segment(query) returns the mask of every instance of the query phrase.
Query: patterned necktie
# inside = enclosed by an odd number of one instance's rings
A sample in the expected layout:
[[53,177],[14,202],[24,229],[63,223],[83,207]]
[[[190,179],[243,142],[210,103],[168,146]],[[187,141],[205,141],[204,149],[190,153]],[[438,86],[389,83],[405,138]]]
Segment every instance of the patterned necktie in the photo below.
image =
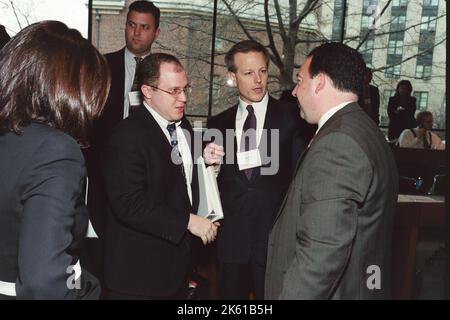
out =
[[181,165],[181,169],[184,177],[185,175],[184,168],[180,151],[179,151],[177,135],[176,130],[176,123],[172,123],[167,125],[167,129],[169,133],[170,137],[170,143],[172,147],[171,160],[172,158],[173,163],[177,165]]
[[[136,62],[135,72],[133,82],[131,89],[131,92],[135,91],[139,91],[138,77],[138,73],[140,64],[143,59],[140,57],[135,56],[134,58]],[[136,111],[137,107],[141,104],[137,105],[131,105],[131,103],[130,101],[129,115]],[[140,99],[141,101],[143,100],[141,99]]]
[[[244,124],[241,138],[240,147],[241,152],[256,149],[256,117],[254,113],[254,109],[252,105],[248,105],[247,108],[248,114]],[[245,173],[248,179],[250,179],[252,174],[253,168],[245,169]]]
[[134,76],[133,82],[132,86],[131,91],[137,91],[139,90],[138,85],[138,73],[140,64],[143,59],[140,57],[135,56],[134,58],[136,62],[136,64]]

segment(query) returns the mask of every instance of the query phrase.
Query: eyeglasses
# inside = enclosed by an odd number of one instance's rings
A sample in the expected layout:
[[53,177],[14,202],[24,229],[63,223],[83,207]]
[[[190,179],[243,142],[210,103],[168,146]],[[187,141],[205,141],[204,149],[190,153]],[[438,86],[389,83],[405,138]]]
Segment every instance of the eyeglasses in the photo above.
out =
[[165,90],[155,86],[149,85],[153,88],[162,91],[171,95],[176,98],[180,96],[183,92],[184,93],[186,97],[192,92],[192,88],[189,85],[183,88],[174,88],[169,91],[170,90]]

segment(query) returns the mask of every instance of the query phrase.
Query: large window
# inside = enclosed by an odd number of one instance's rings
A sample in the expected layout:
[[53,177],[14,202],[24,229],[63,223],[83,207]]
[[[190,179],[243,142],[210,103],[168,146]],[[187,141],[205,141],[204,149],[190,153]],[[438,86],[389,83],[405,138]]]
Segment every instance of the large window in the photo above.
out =
[[[358,2],[347,1],[346,11],[341,0],[297,1],[295,8],[290,7],[296,2],[285,0],[268,0],[265,8],[265,0],[217,0],[217,12],[214,14],[214,0],[181,0],[177,1],[153,0],[162,11],[160,36],[152,47],[152,51],[168,51],[178,56],[187,67],[193,90],[193,94],[188,104],[187,111],[191,119],[217,114],[237,103],[239,93],[228,80],[228,73],[224,64],[224,55],[235,42],[250,38],[259,41],[267,47],[271,56],[269,72],[269,87],[271,95],[278,98],[283,91],[291,90],[294,85],[295,74],[309,52],[324,41],[339,41],[342,33],[341,20],[345,11],[345,32],[343,42],[359,50],[366,62],[373,70],[373,84],[382,92],[395,89],[399,80],[410,80],[416,92],[429,92],[427,108],[435,114],[440,113],[445,90],[446,45],[446,8],[435,1],[410,1],[394,0],[384,9],[382,16],[378,17],[387,2],[383,1],[366,0]],[[92,36],[94,40],[98,31],[100,38],[98,45],[102,52],[114,51],[124,46],[123,27],[127,6],[133,0],[92,0],[100,3],[93,12]],[[123,5],[112,14],[103,5],[113,3]],[[379,112],[384,115],[388,100],[383,100]],[[437,128],[445,129],[445,121],[435,120]],[[96,13],[100,13],[100,23],[96,19]],[[302,17],[298,16],[300,12],[307,13]],[[216,20],[216,32],[212,29]],[[375,28],[370,28],[373,19]],[[315,5],[305,7],[306,3]]]
[[437,20],[435,16],[422,16],[421,21],[420,30],[423,31],[434,32],[436,29],[436,22]]
[[415,91],[413,95],[416,97],[417,101],[417,109],[420,110],[426,110],[428,105],[428,92],[420,91]]
[[88,21],[89,15],[88,4],[88,0],[24,0],[4,1],[0,0],[0,14],[1,18],[0,22],[5,28],[10,36],[14,35],[22,29],[32,23],[44,20],[58,20],[63,22],[72,28],[78,29],[82,35],[86,38],[88,37]]

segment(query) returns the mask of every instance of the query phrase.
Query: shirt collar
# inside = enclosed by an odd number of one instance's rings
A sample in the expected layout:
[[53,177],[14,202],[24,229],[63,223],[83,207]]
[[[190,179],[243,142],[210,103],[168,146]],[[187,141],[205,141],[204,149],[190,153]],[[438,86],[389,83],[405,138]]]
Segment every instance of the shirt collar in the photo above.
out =
[[[262,100],[258,102],[252,103],[253,108],[255,111],[255,113],[258,113],[258,111],[264,110],[268,103],[269,97],[269,95],[267,91],[266,93]],[[239,96],[238,110],[240,114],[242,114],[246,112],[246,109],[249,104],[250,106],[250,104],[242,100]]]
[[316,134],[327,121],[337,112],[353,101],[347,101],[342,103],[341,103],[334,107],[333,107],[326,112],[320,119],[318,123],[318,128],[316,132]]
[[[136,55],[130,51],[126,46],[125,48],[125,61],[129,64],[131,64],[135,65],[135,59],[134,59]],[[149,53],[143,56],[141,56],[142,59],[146,57],[151,53],[149,51]]]
[[[164,118],[151,106],[150,106],[144,99],[143,104],[145,107],[151,114],[160,126],[161,127],[166,129],[169,124],[174,123],[173,121],[169,121]],[[179,127],[181,124],[181,120],[175,122],[176,127]]]

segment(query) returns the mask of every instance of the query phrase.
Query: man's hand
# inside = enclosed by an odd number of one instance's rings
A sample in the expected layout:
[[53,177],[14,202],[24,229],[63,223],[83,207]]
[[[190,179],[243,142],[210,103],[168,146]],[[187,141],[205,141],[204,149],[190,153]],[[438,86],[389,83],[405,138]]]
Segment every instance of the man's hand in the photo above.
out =
[[220,146],[214,143],[209,143],[205,148],[203,152],[203,156],[204,160],[207,165],[219,165],[222,161],[223,156],[225,155],[223,146]]
[[188,225],[188,230],[194,235],[202,239],[203,244],[205,245],[214,241],[216,237],[219,224],[217,223],[213,223],[209,220],[203,217],[194,214],[190,214]]
[[426,133],[428,131],[424,128],[419,127],[417,133],[417,138],[422,138]]

